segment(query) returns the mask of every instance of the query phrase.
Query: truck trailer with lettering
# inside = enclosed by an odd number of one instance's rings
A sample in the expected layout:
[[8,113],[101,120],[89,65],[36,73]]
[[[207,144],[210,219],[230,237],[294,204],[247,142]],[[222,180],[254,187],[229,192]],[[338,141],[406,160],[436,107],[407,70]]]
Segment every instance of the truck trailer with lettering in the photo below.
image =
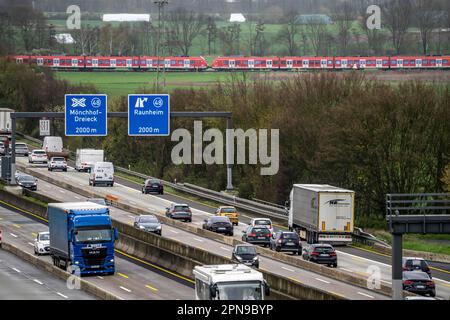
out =
[[300,237],[310,243],[327,243],[337,245],[343,245],[351,243],[354,224],[354,199],[355,195],[354,191],[343,189],[328,185],[304,184],[294,184],[290,194],[289,207],[288,226],[291,231],[297,231]]
[[48,219],[50,238],[50,253],[53,260],[53,264],[65,270],[69,268],[74,273],[79,272],[80,275],[101,274],[114,274],[115,270],[114,243],[117,238],[117,230],[112,227],[112,223],[108,207],[90,202],[73,202],[69,203],[48,203]]
[[243,264],[230,264],[228,265],[210,265],[196,266],[193,271],[195,278],[195,290],[196,300],[265,300],[265,297],[270,295],[270,290],[269,286],[265,280],[262,273]]

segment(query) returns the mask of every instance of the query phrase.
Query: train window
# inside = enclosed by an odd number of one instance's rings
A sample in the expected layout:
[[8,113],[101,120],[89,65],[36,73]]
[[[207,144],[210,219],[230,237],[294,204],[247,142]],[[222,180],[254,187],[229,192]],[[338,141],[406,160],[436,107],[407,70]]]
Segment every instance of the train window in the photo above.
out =
[[387,65],[388,64],[388,60],[383,60],[383,65]]
[[176,64],[176,60],[170,60],[170,65],[175,65]]
[[281,61],[281,65],[286,65],[286,61]]
[[328,61],[328,65],[332,65],[333,63],[333,61],[329,60]]
[[248,62],[249,61],[246,60],[242,61],[242,65],[245,66],[249,65],[248,64]]
[[98,62],[99,65],[103,65],[104,64],[102,59],[101,58]]
[[448,64],[449,61],[447,60],[443,60],[444,65],[445,64]]
[[341,61],[340,60],[336,60],[335,64],[336,62],[336,65],[341,65]]
[[241,61],[236,61],[235,65],[236,64],[237,65],[241,65]]
[[229,61],[228,60],[224,60],[223,63],[225,65],[229,65]]
[[436,60],[430,60],[431,65],[432,64],[436,64]]
[[195,65],[195,60],[190,60],[190,64],[193,65]]

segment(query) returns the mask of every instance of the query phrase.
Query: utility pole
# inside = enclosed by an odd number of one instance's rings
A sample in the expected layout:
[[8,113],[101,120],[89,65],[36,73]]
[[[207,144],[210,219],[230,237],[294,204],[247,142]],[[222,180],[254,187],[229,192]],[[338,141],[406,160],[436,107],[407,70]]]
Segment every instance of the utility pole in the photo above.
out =
[[[158,59],[157,66],[156,89],[157,93],[159,93],[159,82],[160,62],[160,57],[161,37],[161,10],[163,10],[164,5],[168,4],[168,0],[155,0],[154,2],[158,7],[158,30],[157,51],[157,61]],[[163,65],[164,70],[163,68],[164,75],[165,77],[165,65]]]

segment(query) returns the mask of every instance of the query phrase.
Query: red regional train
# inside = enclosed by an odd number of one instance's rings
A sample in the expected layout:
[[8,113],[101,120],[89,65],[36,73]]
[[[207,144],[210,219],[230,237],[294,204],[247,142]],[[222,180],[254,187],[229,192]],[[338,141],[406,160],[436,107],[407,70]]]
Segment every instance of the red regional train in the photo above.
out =
[[349,70],[353,69],[364,70],[432,69],[450,69],[450,56],[394,56],[358,57],[217,57],[209,67],[204,57],[166,57],[144,56],[67,56],[31,56],[19,55],[10,57],[20,64],[30,64],[52,68],[58,70],[119,70],[152,71],[160,67],[166,70],[189,71],[202,71],[208,69],[223,71],[241,70],[245,71],[258,70],[283,70],[287,71],[294,70]]

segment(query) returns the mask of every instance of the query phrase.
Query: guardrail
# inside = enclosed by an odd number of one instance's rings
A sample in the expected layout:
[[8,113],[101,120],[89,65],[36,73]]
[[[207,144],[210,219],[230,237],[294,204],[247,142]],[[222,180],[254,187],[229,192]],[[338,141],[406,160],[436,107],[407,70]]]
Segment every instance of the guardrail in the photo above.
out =
[[[256,199],[251,200],[238,197],[222,192],[215,191],[188,183],[176,183],[164,180],[117,166],[115,166],[115,171],[143,179],[148,179],[152,178],[159,179],[163,184],[172,188],[175,190],[193,195],[220,203],[236,207],[238,210],[242,210],[262,216],[283,221],[287,221],[287,211],[283,206]],[[357,242],[370,245],[378,243],[384,246],[388,246],[387,244],[371,235],[362,231],[362,229],[355,227],[355,231],[352,238]],[[17,134],[27,140],[37,143],[42,143],[42,141],[33,137],[17,132]],[[75,152],[68,150],[72,159],[75,159]]]

